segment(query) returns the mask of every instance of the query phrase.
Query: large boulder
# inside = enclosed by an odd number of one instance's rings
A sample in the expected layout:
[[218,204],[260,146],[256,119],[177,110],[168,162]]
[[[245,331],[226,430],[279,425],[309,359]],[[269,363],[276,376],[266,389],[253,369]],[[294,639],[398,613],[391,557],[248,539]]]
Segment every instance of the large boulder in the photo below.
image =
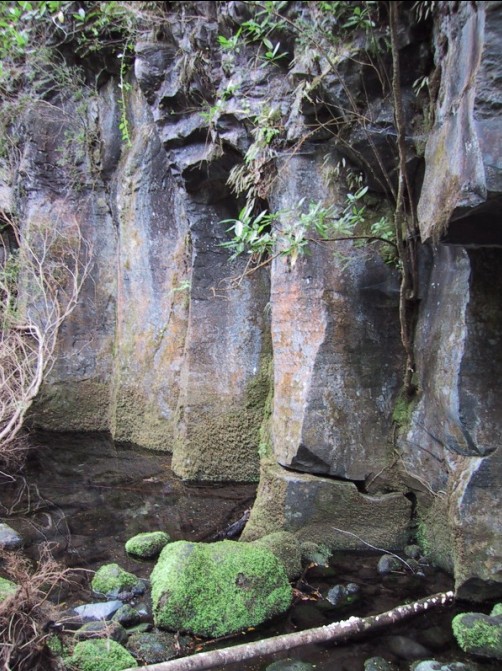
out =
[[151,575],[152,597],[155,623],[158,627],[175,631],[182,631],[208,637],[222,636],[257,625],[274,616],[287,610],[291,603],[292,593],[284,568],[274,554],[267,549],[232,541],[225,541],[209,544],[202,544],[179,541],[168,545],[164,548]]

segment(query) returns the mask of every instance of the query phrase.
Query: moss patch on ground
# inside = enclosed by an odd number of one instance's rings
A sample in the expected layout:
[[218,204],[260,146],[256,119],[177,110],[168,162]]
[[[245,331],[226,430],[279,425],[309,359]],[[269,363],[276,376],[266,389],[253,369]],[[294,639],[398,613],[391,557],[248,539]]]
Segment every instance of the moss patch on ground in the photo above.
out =
[[13,582],[7,579],[0,577],[0,601],[4,600],[9,596],[15,593],[17,589],[17,585]]
[[180,541],[167,545],[163,550],[151,575],[152,595],[155,624],[164,629],[187,632],[206,637],[219,637],[255,626],[288,609],[291,603],[292,593],[284,568],[274,554],[268,550],[240,542],[224,541],[218,543],[202,544]]
[[135,658],[121,645],[110,639],[99,639],[80,642],[76,645],[73,654],[68,660],[70,668],[80,671],[121,671],[125,669],[137,666]]

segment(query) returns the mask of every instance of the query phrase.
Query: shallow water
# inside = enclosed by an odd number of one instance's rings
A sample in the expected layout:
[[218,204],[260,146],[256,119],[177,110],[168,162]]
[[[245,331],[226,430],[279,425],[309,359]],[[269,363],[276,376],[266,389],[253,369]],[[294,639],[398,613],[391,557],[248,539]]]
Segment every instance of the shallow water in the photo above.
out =
[[[0,482],[0,517],[21,534],[25,542],[25,552],[36,559],[41,543],[49,542],[54,556],[68,566],[88,570],[78,573],[71,587],[60,592],[59,597],[66,607],[92,601],[89,586],[92,572],[104,563],[115,562],[142,578],[148,578],[153,563],[134,560],[125,553],[124,542],[141,531],[164,529],[175,540],[209,540],[239,518],[252,504],[256,487],[248,484],[232,484],[196,486],[181,482],[173,476],[167,455],[115,445],[104,435],[39,435],[36,440],[38,446],[21,480]],[[285,616],[244,636],[237,636],[224,644],[238,643],[323,625],[355,615],[360,617],[385,611],[400,604],[453,588],[451,577],[427,565],[420,576],[404,571],[381,577],[376,570],[379,556],[374,554],[337,553],[332,559],[329,569],[315,568],[306,573],[305,581],[314,591],[314,599],[298,600]],[[417,643],[426,649],[428,659],[469,661],[456,645],[451,634],[451,620],[456,611],[467,609],[464,604],[441,612],[428,613],[390,629],[341,645],[308,646],[266,658],[224,667],[228,671],[263,671],[273,660],[293,657],[314,663],[317,671],[362,671],[366,658],[379,655],[395,663],[399,669],[408,669],[412,660],[418,658],[412,649]],[[315,596],[325,594],[331,586],[354,582],[360,587],[360,600],[348,607],[336,610],[324,599]],[[489,662],[482,665],[484,671],[496,671],[500,666]]]

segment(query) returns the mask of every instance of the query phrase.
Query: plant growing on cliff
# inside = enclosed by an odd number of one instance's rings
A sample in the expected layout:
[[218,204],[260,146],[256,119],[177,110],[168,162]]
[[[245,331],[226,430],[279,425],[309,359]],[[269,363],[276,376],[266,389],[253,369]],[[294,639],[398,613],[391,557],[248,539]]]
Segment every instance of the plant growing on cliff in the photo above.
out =
[[[234,255],[248,251],[251,261],[244,273],[253,272],[253,263],[260,267],[278,255],[289,255],[293,263],[311,244],[352,239],[356,247],[368,242],[380,241],[392,251],[387,260],[394,259],[401,273],[400,310],[401,338],[406,357],[403,385],[405,397],[412,398],[415,392],[414,381],[415,363],[413,349],[414,324],[417,302],[417,273],[416,250],[418,235],[414,212],[414,196],[407,173],[405,128],[398,43],[397,44],[399,3],[315,3],[310,22],[276,3],[250,3],[257,9],[261,21],[267,16],[266,28],[271,34],[289,32],[307,53],[313,73],[317,67],[318,75],[304,78],[296,90],[298,105],[305,100],[315,109],[321,107],[325,118],[316,117],[316,121],[294,147],[287,148],[287,140],[281,132],[272,135],[266,143],[253,131],[255,139],[245,156],[243,163],[234,167],[228,180],[235,192],[245,197],[245,221],[240,216],[230,221],[233,238],[226,245]],[[274,164],[278,152],[295,154],[309,138],[313,138],[319,129],[332,134],[338,147],[357,159],[393,205],[393,217],[379,217],[370,224],[364,207],[362,185],[355,189],[348,189],[347,200],[339,212],[330,211],[330,203],[298,203],[294,209],[299,214],[284,217],[265,209],[269,191],[275,177]],[[380,149],[376,147],[368,128],[372,122],[361,110],[365,107],[351,88],[340,68],[336,37],[344,32],[366,33],[366,56],[359,56],[362,47],[357,47],[357,59],[366,58],[363,64],[377,80],[383,94],[392,104],[394,111],[395,147],[395,176],[391,175]],[[345,107],[329,102],[322,94],[322,85],[327,76],[336,78],[342,90],[341,100],[346,100]],[[346,138],[357,127],[361,136],[367,138],[367,152],[353,150]],[[389,72],[387,59],[383,58],[386,47],[390,51],[391,67]],[[327,225],[316,225],[311,222],[317,217]],[[420,5],[419,11],[422,18],[425,11]],[[372,157],[374,168],[365,153]],[[259,254],[262,235],[263,251]]]

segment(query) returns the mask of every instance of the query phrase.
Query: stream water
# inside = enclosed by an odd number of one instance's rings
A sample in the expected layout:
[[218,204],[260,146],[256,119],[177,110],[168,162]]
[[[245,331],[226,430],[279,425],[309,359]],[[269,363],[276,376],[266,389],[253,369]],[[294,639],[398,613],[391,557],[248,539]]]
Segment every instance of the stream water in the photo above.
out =
[[[125,553],[124,542],[139,532],[163,529],[174,539],[208,541],[237,519],[252,505],[256,487],[248,484],[194,485],[181,482],[171,473],[169,456],[125,446],[117,446],[104,435],[67,435],[40,435],[34,438],[37,446],[21,479],[0,481],[0,518],[22,535],[25,553],[36,559],[41,544],[50,543],[52,554],[66,566],[87,570],[78,572],[71,588],[59,593],[65,608],[92,601],[89,585],[93,572],[103,564],[113,562],[143,578],[148,578],[154,563],[134,560]],[[360,587],[360,598],[350,606],[336,610],[325,599],[299,600],[285,616],[233,641],[237,643],[322,625],[354,615],[365,616],[385,611],[402,603],[452,588],[451,577],[430,566],[423,567],[423,576],[404,571],[382,576],[377,573],[378,554],[337,553],[327,568],[318,567],[309,571],[305,578],[311,588],[322,595],[336,584],[354,583]],[[428,613],[384,632],[342,645],[307,646],[293,651],[288,655],[315,664],[316,671],[363,671],[365,660],[373,656],[383,656],[401,670],[409,669],[411,661],[424,657],[444,661],[469,661],[456,645],[451,633],[451,619],[458,610],[469,609],[465,605],[444,611]],[[263,671],[270,662],[289,656],[282,654],[225,667],[226,671]],[[496,663],[483,662],[483,671],[497,671]]]

